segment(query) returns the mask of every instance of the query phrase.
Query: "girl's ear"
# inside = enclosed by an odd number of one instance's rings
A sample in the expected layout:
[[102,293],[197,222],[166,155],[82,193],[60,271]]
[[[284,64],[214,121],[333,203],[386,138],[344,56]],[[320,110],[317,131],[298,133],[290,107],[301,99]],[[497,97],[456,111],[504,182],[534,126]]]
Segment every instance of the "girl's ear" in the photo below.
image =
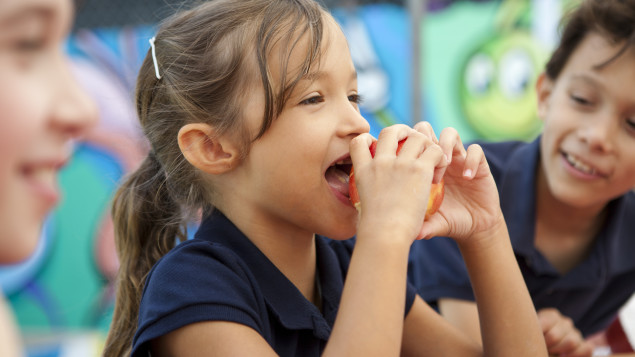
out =
[[538,76],[536,83],[537,105],[538,103],[537,112],[540,119],[545,120],[547,112],[548,112],[549,100],[553,87],[553,81],[548,77],[547,77],[545,71]]
[[178,133],[178,143],[181,151],[188,162],[202,171],[207,173],[216,175],[225,173],[233,169],[240,158],[240,152],[234,141],[224,136],[217,136],[213,127],[207,124],[201,123],[194,123],[183,126]]

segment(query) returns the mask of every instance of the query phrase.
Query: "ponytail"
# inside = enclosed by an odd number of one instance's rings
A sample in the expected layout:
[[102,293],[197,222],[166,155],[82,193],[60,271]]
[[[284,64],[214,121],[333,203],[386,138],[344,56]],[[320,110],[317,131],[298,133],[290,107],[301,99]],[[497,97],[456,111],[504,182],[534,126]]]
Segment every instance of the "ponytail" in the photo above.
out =
[[146,277],[152,266],[175,245],[177,241],[183,241],[186,236],[186,220],[181,208],[168,189],[165,172],[152,151],[136,171],[131,174],[116,192],[112,207],[112,213],[115,230],[115,241],[120,264],[117,282],[117,295],[112,324],[105,345],[104,356],[130,356],[133,337],[137,327],[137,320],[140,301]]

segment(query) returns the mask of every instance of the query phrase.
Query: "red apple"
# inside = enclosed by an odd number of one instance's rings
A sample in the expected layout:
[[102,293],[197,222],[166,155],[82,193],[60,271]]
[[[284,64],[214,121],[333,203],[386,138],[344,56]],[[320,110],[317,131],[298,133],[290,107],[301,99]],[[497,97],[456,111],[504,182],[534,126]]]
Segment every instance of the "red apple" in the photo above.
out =
[[[424,219],[424,221],[437,212],[442,203],[444,196],[444,181],[442,180],[436,184],[432,184],[426,212]],[[351,168],[349,180],[349,197],[351,202],[357,210],[361,209],[360,201],[354,177],[354,168]],[[376,149],[376,141],[374,141],[370,147],[371,156],[374,157]],[[405,138],[398,143],[397,154],[401,149],[405,140]]]

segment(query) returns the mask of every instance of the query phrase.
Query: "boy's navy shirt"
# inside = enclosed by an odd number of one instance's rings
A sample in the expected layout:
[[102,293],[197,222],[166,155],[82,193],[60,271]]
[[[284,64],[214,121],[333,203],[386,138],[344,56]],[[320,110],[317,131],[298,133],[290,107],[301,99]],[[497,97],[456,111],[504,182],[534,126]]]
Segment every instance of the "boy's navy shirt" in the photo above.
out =
[[[536,309],[553,307],[572,319],[576,327],[586,336],[604,330],[614,319],[619,309],[635,291],[635,192],[631,191],[609,203],[606,222],[597,235],[587,258],[566,274],[560,274],[534,246],[535,220],[535,179],[540,157],[539,138],[530,143],[521,142],[481,143],[499,191],[501,206],[506,221],[514,252]],[[451,238],[436,237],[428,241],[416,241],[411,250],[409,265],[409,279],[427,302],[434,306],[439,298],[452,298],[474,301],[474,297],[466,268],[457,245]]]
[[[132,356],[148,356],[149,341],[186,325],[198,322],[218,320],[235,322],[249,326],[261,334],[280,356],[319,356],[325,347],[335,320],[344,283],[354,244],[354,239],[338,241],[316,235],[317,266],[322,300],[322,311],[312,304],[239,229],[220,212],[216,211],[204,220],[194,238],[178,245],[156,263],[148,275],[141,302],[137,331],[134,337]],[[415,288],[408,284],[407,291],[406,312],[412,306],[416,293]]]

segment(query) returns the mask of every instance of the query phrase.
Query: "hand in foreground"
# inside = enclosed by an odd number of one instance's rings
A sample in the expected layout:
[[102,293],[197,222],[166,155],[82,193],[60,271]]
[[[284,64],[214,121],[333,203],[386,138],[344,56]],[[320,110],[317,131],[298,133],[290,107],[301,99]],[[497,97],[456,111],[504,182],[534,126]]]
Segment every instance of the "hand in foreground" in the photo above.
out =
[[[410,243],[418,236],[425,214],[432,181],[436,168],[445,167],[447,163],[442,159],[443,154],[440,147],[425,135],[404,125],[396,125],[383,129],[378,137],[374,159],[367,148],[373,140],[369,134],[362,134],[351,141],[351,155],[355,170],[355,177],[361,205],[359,226],[371,231],[385,231],[390,238],[403,237]],[[398,154],[397,153],[398,142],[407,138]]]
[[445,182],[445,196],[439,211],[423,224],[421,234],[422,238],[430,238],[434,236],[449,236],[457,240],[467,239],[475,233],[486,232],[495,228],[503,222],[502,213],[500,209],[498,192],[482,149],[479,145],[470,145],[466,150],[456,130],[449,128],[444,129],[438,140],[428,122],[420,122],[413,128],[429,137],[434,142],[438,142],[444,154],[448,166],[439,170],[435,173],[435,181],[442,175]]
[[590,342],[585,341],[580,331],[576,329],[571,319],[563,315],[556,308],[545,308],[538,311],[538,316],[543,332],[545,340],[550,356],[573,357],[591,357],[593,352],[593,346]]

